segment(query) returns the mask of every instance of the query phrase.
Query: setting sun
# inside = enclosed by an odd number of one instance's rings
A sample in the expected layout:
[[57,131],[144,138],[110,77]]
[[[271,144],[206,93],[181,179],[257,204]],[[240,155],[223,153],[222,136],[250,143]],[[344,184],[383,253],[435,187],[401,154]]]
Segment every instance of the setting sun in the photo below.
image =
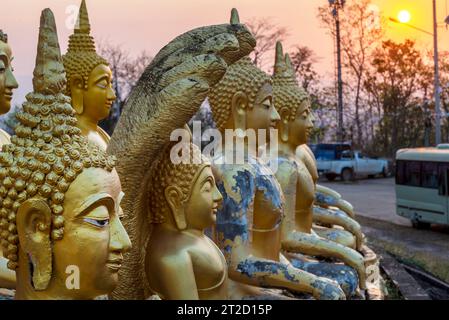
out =
[[411,20],[411,16],[410,12],[406,10],[403,10],[398,13],[398,20],[402,23],[407,23]]

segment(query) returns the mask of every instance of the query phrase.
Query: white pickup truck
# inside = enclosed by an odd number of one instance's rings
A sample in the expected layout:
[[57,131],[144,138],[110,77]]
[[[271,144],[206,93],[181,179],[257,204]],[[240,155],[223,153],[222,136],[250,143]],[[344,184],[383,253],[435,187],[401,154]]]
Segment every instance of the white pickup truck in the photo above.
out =
[[348,181],[353,179],[357,176],[367,176],[369,177],[377,175],[388,176],[388,160],[369,158],[360,152],[347,150],[341,153],[341,158],[338,160],[333,160],[317,159],[317,168],[319,173],[324,175],[329,181],[333,181],[338,175],[344,181]]

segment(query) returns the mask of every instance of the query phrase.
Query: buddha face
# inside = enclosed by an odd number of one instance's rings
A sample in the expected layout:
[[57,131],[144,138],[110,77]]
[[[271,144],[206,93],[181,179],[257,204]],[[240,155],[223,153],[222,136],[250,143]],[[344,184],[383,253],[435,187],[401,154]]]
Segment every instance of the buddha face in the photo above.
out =
[[13,74],[13,69],[11,65],[12,59],[12,52],[10,46],[6,43],[0,40],[0,114],[5,114],[10,110],[11,106],[11,102],[13,94],[12,90],[18,88],[18,84]]
[[302,101],[301,105],[298,107],[298,111],[296,117],[293,121],[289,121],[288,125],[289,129],[289,142],[295,147],[299,145],[306,144],[312,129],[313,129],[313,123],[315,119],[310,105],[310,101],[307,99]]
[[[58,289],[65,291],[67,295],[81,299],[88,299],[111,292],[118,283],[118,274],[123,258],[123,252],[129,249],[131,244],[127,234],[120,220],[122,213],[120,206],[122,195],[119,178],[115,170],[111,172],[98,168],[88,168],[81,173],[70,186],[65,195],[64,208],[64,234],[62,239],[53,242],[53,274],[52,279],[57,279],[56,282],[64,281],[68,276],[66,272],[68,266],[74,266],[79,269],[80,281],[80,290],[67,290],[63,287]],[[57,283],[51,283],[50,288]]]
[[257,94],[254,103],[253,108],[249,108],[247,112],[246,123],[246,129],[252,129],[256,130],[263,129],[268,130],[271,128],[275,128],[277,123],[280,119],[280,117],[274,106],[273,102],[272,93],[272,87],[270,83],[265,83],[260,89]]
[[222,199],[222,195],[221,194],[216,186],[213,174],[210,166],[204,166],[192,188],[190,197],[186,205],[185,210],[187,229],[194,229],[202,231],[215,223],[218,206]]
[[82,114],[94,122],[97,122],[108,117],[116,97],[115,93],[112,87],[112,72],[110,68],[104,64],[100,64],[93,69],[89,76],[87,83],[87,89],[84,88],[80,79],[75,79],[75,90],[72,84],[72,95],[74,107],[78,114]]

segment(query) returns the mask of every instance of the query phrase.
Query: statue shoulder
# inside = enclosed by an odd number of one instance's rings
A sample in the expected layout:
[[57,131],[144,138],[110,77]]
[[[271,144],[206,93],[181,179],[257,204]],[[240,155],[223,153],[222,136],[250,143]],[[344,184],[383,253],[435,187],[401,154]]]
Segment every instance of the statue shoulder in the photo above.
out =
[[319,179],[316,163],[316,160],[314,155],[310,148],[306,145],[301,145],[298,149],[296,154],[298,161],[301,161],[305,166],[309,172],[315,182]]
[[5,131],[1,129],[0,130],[0,147],[6,144],[9,144],[10,142],[10,135]]
[[298,168],[298,163],[296,159],[288,159],[290,158],[280,156],[280,157],[277,158],[278,171],[281,170],[285,172],[289,172],[290,174],[294,174],[297,172]]
[[97,129],[98,134],[100,135],[102,139],[107,143],[105,144],[109,144],[111,138],[110,137],[107,132],[102,129],[102,128],[98,126]]

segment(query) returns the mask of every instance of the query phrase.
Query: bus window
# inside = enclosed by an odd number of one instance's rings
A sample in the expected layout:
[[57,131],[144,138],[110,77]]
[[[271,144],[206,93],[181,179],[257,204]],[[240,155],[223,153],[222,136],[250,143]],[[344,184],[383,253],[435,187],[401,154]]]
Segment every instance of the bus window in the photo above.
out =
[[415,186],[419,187],[421,185],[420,181],[421,175],[421,163],[417,161],[406,161],[405,164],[405,181],[404,181],[406,185]]
[[421,177],[421,186],[425,188],[439,189],[438,188],[438,164],[434,162],[423,162],[422,164]]
[[396,184],[400,184],[401,185],[405,184],[405,177],[404,173],[405,169],[405,161],[398,160],[396,164],[397,168],[396,169]]
[[438,194],[444,196],[448,196],[448,192],[447,189],[448,183],[447,178],[449,177],[445,174],[447,173],[449,169],[449,165],[445,164],[439,164],[438,169],[438,186],[439,184],[438,190],[439,190]]

